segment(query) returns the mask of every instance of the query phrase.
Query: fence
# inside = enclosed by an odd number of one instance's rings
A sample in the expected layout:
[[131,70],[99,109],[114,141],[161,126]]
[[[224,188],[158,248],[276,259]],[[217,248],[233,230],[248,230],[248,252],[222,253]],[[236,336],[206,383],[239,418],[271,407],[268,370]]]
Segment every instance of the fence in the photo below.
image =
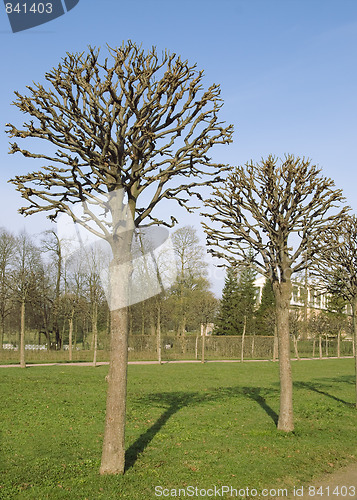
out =
[[[242,360],[242,336],[209,336],[205,337],[188,335],[182,337],[163,335],[161,345],[161,358],[163,362],[177,360],[200,360],[204,351],[204,360],[226,360]],[[291,339],[291,357],[313,358],[326,357],[349,356],[354,355],[354,346],[352,341],[332,339],[324,337],[314,340],[297,340]],[[157,336],[142,335],[134,335],[129,337],[129,360],[158,360]],[[245,336],[243,347],[243,359],[269,359],[274,359],[274,337],[260,336]],[[66,362],[68,358],[68,351],[47,351],[36,349],[27,349],[26,354],[26,362]],[[19,358],[19,351],[4,349],[0,351],[0,363],[4,364],[8,362],[17,363]],[[93,357],[93,350],[73,350],[72,361],[91,361]],[[109,354],[108,350],[98,349],[97,356],[97,361],[109,361]]]

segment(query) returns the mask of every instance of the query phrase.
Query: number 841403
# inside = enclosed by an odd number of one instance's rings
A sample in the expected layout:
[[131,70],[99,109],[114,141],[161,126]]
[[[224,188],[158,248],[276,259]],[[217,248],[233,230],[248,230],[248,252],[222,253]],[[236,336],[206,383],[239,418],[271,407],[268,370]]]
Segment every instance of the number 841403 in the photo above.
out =
[[51,14],[53,10],[53,6],[51,2],[43,3],[28,3],[18,3],[14,4],[10,3],[6,3],[6,13],[9,14],[15,13],[18,14],[28,14],[26,13],[33,14]]

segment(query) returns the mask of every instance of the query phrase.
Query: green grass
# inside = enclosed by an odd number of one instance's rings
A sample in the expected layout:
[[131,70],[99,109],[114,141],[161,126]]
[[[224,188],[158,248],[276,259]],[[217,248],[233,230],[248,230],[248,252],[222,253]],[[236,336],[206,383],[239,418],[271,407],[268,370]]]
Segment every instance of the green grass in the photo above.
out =
[[356,459],[356,444],[357,412],[354,406],[354,372],[353,359],[293,362],[296,431],[289,435],[277,431],[275,425],[279,404],[278,363],[216,363],[201,365],[172,364],[129,367],[127,427],[127,470],[124,476],[98,476],[104,425],[107,367],[34,367],[23,370],[16,368],[1,368],[0,373],[1,418],[0,451],[0,498],[48,499],[155,499],[155,485],[176,488],[192,485],[201,488],[224,485],[240,488],[291,488]]

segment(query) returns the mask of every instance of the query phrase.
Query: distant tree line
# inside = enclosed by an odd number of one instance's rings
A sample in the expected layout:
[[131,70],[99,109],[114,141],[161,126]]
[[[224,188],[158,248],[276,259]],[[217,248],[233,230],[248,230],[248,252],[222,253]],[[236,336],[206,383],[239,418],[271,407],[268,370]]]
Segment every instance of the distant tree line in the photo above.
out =
[[[225,282],[222,293],[222,297],[215,320],[213,333],[217,335],[243,335],[241,334],[272,336],[276,335],[276,304],[271,281],[266,279],[260,295],[256,282],[257,273],[251,268],[242,266],[237,268],[231,266],[227,268]],[[346,314],[346,300],[336,293],[329,295],[325,309],[310,310],[309,314],[305,317],[304,307],[292,306],[290,312],[290,333],[292,337],[303,339],[312,338],[317,338],[321,336],[338,337],[342,332],[351,334],[351,317]]]
[[[19,347],[22,332],[28,344],[46,344],[48,349],[62,349],[70,343],[81,348],[93,348],[94,332],[98,331],[99,348],[108,348],[110,323],[109,309],[100,277],[100,271],[107,258],[96,248],[84,249],[66,258],[65,254],[66,242],[60,241],[55,231],[48,231],[35,238],[25,233],[14,235],[8,229],[0,228],[0,349],[6,342]],[[129,306],[129,323],[130,335],[156,335],[159,321],[161,330],[172,335],[184,336],[188,331],[199,331],[201,323],[212,322],[217,308],[218,301],[210,290],[210,284],[207,277],[207,265],[204,260],[204,249],[200,244],[194,228],[187,226],[174,231],[172,238],[176,261],[170,264],[176,266],[175,273],[176,277],[171,288],[166,292]]]

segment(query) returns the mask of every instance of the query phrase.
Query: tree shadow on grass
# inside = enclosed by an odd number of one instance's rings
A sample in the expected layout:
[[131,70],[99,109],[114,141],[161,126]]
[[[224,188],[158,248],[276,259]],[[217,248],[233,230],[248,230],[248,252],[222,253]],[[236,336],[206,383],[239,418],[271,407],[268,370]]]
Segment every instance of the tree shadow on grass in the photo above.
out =
[[243,388],[243,394],[253,400],[257,402],[261,407],[273,421],[275,425],[277,425],[279,416],[267,403],[265,398],[266,394],[266,389],[265,391],[260,388]]
[[[355,404],[344,400],[329,393],[327,390],[332,388],[332,385],[315,382],[295,382],[294,387],[298,388],[307,389],[323,395],[328,397],[349,407],[353,407],[356,405]],[[341,382],[341,380],[338,381]]]
[[155,436],[172,416],[182,408],[191,405],[198,404],[199,401],[203,399],[201,394],[197,393],[192,393],[177,392],[173,393],[160,393],[150,394],[144,398],[140,398],[139,402],[142,404],[152,405],[152,403],[161,403],[166,409],[156,421],[145,433],[141,434],[137,440],[126,450],[125,459],[125,471],[133,467],[139,456],[146,448]]
[[353,385],[355,385],[356,381],[356,379],[355,375],[342,375],[338,377],[328,378],[322,378],[318,379],[321,381],[325,381],[331,383],[345,383]]
[[238,386],[230,388],[219,388],[206,393],[189,392],[153,393],[137,400],[141,404],[150,406],[158,404],[166,409],[151,427],[147,429],[145,433],[141,434],[137,440],[127,449],[125,459],[125,471],[134,466],[139,456],[147,447],[156,435],[171,417],[181,409],[186,407],[213,402],[218,402],[223,399],[240,396],[246,397],[258,403],[261,408],[262,408],[276,425],[278,421],[278,414],[266,403],[266,397],[277,392],[273,389],[267,389],[252,387],[242,387]]

